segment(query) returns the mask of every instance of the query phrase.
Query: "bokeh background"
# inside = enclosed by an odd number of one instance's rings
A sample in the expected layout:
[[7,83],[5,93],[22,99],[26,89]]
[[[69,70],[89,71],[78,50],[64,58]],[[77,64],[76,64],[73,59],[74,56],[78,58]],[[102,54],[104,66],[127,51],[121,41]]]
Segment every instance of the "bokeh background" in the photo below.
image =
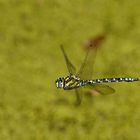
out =
[[111,84],[112,87],[116,89],[116,94],[108,96],[99,96],[90,98],[86,97],[80,106],[74,106],[75,97],[74,93],[56,89],[55,84],[55,80],[60,76],[66,76],[68,73],[62,53],[59,48],[60,44],[63,44],[68,55],[77,68],[78,69],[84,57],[85,53],[82,46],[88,39],[105,33],[106,39],[98,53],[96,58],[93,78],[128,76],[136,77],[140,77],[140,0],[51,0],[0,0],[0,140],[56,140],[60,139],[75,140],[92,140],[140,140],[140,86],[139,82],[135,83],[121,83]]

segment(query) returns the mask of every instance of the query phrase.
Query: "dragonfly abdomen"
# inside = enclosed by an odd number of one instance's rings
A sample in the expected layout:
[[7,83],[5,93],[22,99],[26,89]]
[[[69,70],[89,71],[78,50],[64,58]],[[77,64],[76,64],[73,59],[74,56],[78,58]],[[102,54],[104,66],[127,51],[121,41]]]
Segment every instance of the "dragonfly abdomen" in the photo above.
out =
[[138,78],[134,78],[126,77],[124,78],[105,78],[101,79],[89,80],[83,80],[82,83],[83,86],[87,84],[93,84],[100,83],[104,83],[117,82],[130,82],[139,81],[139,79]]

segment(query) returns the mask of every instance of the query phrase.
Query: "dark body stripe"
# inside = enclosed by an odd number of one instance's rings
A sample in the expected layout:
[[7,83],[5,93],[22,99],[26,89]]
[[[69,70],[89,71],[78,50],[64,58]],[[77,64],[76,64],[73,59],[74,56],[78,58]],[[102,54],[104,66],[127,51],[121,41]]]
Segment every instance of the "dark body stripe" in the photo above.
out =
[[66,77],[65,80],[64,85],[64,89],[68,90],[71,89],[77,88],[81,86],[80,84],[80,80],[78,80],[68,77]]

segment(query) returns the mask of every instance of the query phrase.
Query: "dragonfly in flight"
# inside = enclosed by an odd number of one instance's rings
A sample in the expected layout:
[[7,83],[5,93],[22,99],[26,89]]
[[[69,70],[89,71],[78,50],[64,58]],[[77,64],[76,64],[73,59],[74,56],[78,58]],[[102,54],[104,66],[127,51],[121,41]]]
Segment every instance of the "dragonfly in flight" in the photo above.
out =
[[[73,64],[72,64],[65,51],[63,46],[61,45],[60,47],[66,62],[67,67],[69,72],[69,75],[65,77],[58,78],[56,81],[56,87],[58,88],[62,88],[65,90],[72,90],[74,89],[76,93],[77,100],[77,104],[81,104],[80,87],[87,87],[91,89],[93,89],[103,95],[111,94],[115,92],[115,90],[111,87],[107,85],[103,84],[105,83],[116,82],[132,82],[139,81],[139,79],[137,78],[128,77],[112,78],[93,79],[92,78],[91,80],[92,76],[93,69],[94,59],[93,60],[94,55],[92,51],[94,51],[89,49],[88,50],[86,54],[83,62],[78,73],[76,73],[76,69]],[[94,52],[95,54],[96,52],[96,51]]]

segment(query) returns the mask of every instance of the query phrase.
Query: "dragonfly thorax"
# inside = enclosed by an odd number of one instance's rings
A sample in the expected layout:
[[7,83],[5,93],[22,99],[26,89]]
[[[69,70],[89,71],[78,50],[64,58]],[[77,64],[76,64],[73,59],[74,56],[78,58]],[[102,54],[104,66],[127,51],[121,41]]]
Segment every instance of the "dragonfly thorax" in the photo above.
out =
[[56,87],[59,88],[63,88],[64,86],[64,78],[62,77],[63,78],[58,78],[55,83],[56,83]]
[[81,78],[75,75],[71,74],[68,76],[70,79],[76,79],[74,80],[79,81],[80,79]]
[[70,75],[66,77],[58,78],[55,83],[56,83],[56,87],[59,88],[63,88],[65,90],[69,90],[77,88],[81,86],[81,81],[79,77],[75,75],[70,74]]

